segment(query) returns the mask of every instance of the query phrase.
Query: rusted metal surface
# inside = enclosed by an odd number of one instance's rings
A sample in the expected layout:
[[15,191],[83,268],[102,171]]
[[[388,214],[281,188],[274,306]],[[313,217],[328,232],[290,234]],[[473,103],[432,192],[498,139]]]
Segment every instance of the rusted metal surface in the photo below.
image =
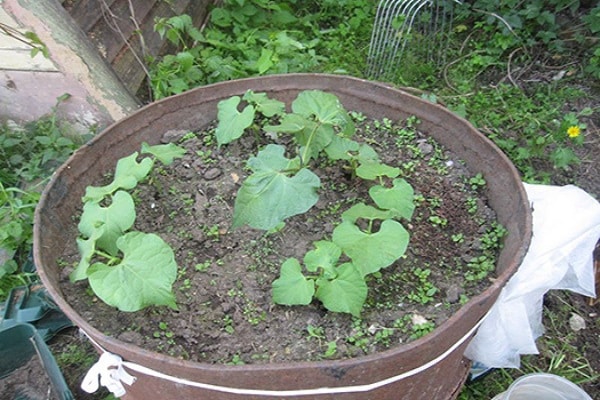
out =
[[[531,233],[531,214],[525,191],[518,174],[506,156],[467,122],[444,108],[385,85],[349,77],[314,74],[292,74],[257,78],[220,83],[193,90],[152,104],[108,128],[85,147],[77,151],[57,172],[45,190],[36,213],[34,231],[34,258],[42,280],[61,309],[105,349],[119,355],[124,359],[182,379],[214,385],[238,388],[279,391],[368,385],[414,370],[439,357],[469,333],[490,308],[504,285],[518,267],[527,250]],[[158,143],[164,132],[174,129],[196,130],[207,125],[216,118],[217,101],[235,95],[241,95],[248,89],[265,92],[289,104],[301,90],[320,89],[337,94],[347,109],[360,111],[369,117],[399,119],[414,115],[422,121],[420,128],[453,151],[475,170],[482,172],[487,182],[488,195],[500,221],[509,231],[497,265],[498,279],[486,290],[463,306],[458,312],[428,335],[418,340],[377,354],[346,360],[255,365],[221,366],[185,361],[141,349],[102,334],[70,307],[60,292],[57,258],[66,241],[75,240],[74,223],[71,216],[80,203],[85,187],[114,167],[117,160],[137,150],[142,142]],[[442,361],[421,372],[374,390],[358,393],[284,397],[292,399],[391,399],[455,399],[469,371],[469,364],[462,356],[467,340],[447,355]],[[215,400],[284,398],[283,396],[239,395],[181,385],[134,373],[139,380],[128,389],[127,399],[208,399]]]

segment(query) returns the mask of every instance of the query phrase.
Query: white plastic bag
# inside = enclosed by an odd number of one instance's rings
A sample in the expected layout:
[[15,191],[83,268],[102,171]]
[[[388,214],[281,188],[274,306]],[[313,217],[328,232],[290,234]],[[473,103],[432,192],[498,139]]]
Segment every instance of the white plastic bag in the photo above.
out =
[[519,368],[521,354],[538,354],[535,340],[543,333],[542,316],[542,305],[544,293],[552,289],[568,290],[591,297],[595,297],[593,262],[593,250],[600,236],[600,203],[580,188],[570,185],[561,187],[541,185],[524,184],[533,212],[533,234],[528,251],[520,267],[506,285],[465,352],[465,356],[475,362],[489,367],[508,368]]

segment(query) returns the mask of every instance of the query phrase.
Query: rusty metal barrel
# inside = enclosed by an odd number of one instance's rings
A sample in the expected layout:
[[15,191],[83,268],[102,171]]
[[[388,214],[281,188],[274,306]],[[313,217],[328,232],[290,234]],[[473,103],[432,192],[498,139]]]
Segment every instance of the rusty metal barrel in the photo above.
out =
[[[317,74],[288,74],[229,81],[198,88],[148,105],[109,127],[78,151],[55,173],[43,194],[35,215],[34,238],[34,259],[44,285],[63,312],[90,336],[99,349],[120,356],[125,362],[124,369],[138,379],[131,386],[125,384],[125,399],[208,399],[213,400],[324,399],[347,400],[456,399],[471,367],[463,353],[478,324],[493,304],[504,285],[517,269],[528,248],[531,232],[531,214],[526,194],[518,173],[507,157],[490,141],[465,120],[445,108],[384,84],[346,76]],[[243,95],[248,89],[266,93],[289,104],[303,90],[318,89],[334,93],[348,110],[359,111],[369,117],[380,119],[384,117],[394,120],[415,116],[421,121],[420,129],[455,153],[473,170],[482,173],[486,180],[489,201],[500,223],[509,231],[496,266],[497,279],[484,291],[467,302],[450,318],[429,334],[415,341],[374,354],[342,360],[245,365],[214,365],[182,360],[147,350],[105,335],[71,307],[61,292],[58,258],[66,243],[75,240],[73,216],[80,205],[85,188],[111,170],[119,159],[138,149],[143,141],[156,145],[165,132],[171,130],[198,130],[215,121],[218,101],[234,95]]]

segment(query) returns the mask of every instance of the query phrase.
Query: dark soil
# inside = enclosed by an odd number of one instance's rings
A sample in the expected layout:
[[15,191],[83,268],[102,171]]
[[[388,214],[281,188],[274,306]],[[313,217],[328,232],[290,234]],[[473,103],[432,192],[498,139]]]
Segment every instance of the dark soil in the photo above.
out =
[[13,371],[6,377],[0,379],[1,399],[17,399],[40,400],[58,400],[59,398],[51,382],[41,361],[37,356],[33,355],[26,363]]
[[[344,314],[327,312],[320,303],[293,307],[275,305],[271,300],[271,284],[278,276],[281,263],[288,257],[302,259],[312,242],[329,237],[342,212],[366,194],[371,184],[353,179],[345,168],[325,162],[313,169],[321,179],[322,188],[319,203],[305,215],[290,218],[282,230],[269,234],[249,228],[230,229],[234,199],[241,182],[247,174],[242,159],[257,152],[256,139],[250,136],[218,149],[210,131],[183,136],[186,132],[167,132],[164,142],[176,141],[189,150],[185,156],[168,167],[158,167],[144,184],[135,189],[137,216],[135,229],[157,233],[174,248],[180,271],[175,287],[179,311],[153,307],[134,313],[121,313],[89,294],[87,283],[70,284],[66,268],[61,289],[74,309],[100,331],[139,346],[181,358],[211,363],[259,363],[355,357],[411,341],[442,323],[460,307],[462,302],[487,287],[492,275],[470,280],[477,271],[467,266],[474,257],[487,257],[493,267],[496,249],[488,249],[484,239],[495,234],[495,214],[486,204],[484,190],[470,188],[469,180],[478,171],[469,171],[460,160],[417,131],[384,128],[385,123],[364,123],[361,140],[373,145],[387,165],[400,166],[417,194],[417,209],[411,221],[403,223],[412,236],[406,256],[369,281],[369,297],[360,319]],[[72,262],[77,249],[73,246],[64,254],[64,260]],[[433,214],[448,222],[441,224],[432,223],[429,219]]]

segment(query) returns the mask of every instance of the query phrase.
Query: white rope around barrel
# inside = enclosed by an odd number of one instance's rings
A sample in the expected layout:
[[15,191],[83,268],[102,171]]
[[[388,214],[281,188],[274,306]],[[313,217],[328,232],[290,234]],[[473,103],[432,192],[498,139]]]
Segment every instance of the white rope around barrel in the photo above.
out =
[[123,367],[133,371],[175,383],[213,391],[243,395],[278,397],[307,396],[348,393],[368,392],[413,376],[437,364],[443,360],[467,340],[477,329],[486,318],[487,313],[476,325],[446,351],[434,359],[416,368],[395,376],[369,384],[338,387],[326,387],[310,389],[284,390],[268,390],[250,389],[230,387],[197,382],[168,375],[140,365],[122,360],[120,356],[104,351],[86,332],[82,331],[103,353],[98,361],[87,373],[81,386],[84,391],[92,393],[98,389],[98,381],[117,397],[120,397],[126,393],[123,384],[132,385],[136,378],[128,374]]

